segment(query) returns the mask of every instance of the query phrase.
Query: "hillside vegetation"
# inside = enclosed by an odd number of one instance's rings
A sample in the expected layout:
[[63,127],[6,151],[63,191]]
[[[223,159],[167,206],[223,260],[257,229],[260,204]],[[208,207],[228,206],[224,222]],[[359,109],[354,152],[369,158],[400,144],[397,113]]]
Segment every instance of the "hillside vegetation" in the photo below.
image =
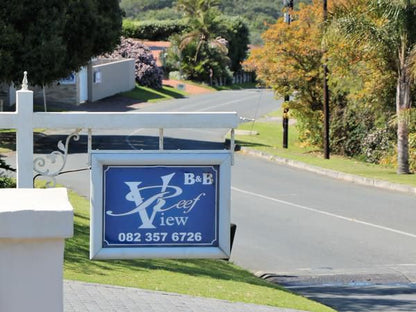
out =
[[[243,16],[247,21],[251,34],[250,39],[252,44],[258,44],[262,43],[261,34],[267,29],[269,24],[274,24],[278,18],[282,15],[282,0],[259,0],[255,1],[243,0],[220,0],[220,8],[223,13],[230,16]],[[175,9],[175,0],[161,0],[157,1],[151,0],[122,0],[120,4],[121,8],[126,12],[126,18],[140,20],[156,20],[179,19],[182,17]],[[299,0],[294,2],[296,6],[301,2],[310,3],[312,0]]]

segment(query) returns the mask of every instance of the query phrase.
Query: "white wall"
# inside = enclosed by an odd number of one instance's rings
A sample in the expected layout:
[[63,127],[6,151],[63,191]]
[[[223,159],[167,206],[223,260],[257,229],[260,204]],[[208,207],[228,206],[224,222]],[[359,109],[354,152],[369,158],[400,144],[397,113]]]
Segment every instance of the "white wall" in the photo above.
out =
[[103,64],[97,64],[89,67],[89,101],[92,102],[114,95],[118,93],[132,90],[135,86],[135,63],[134,59],[122,59],[117,61],[107,62]]

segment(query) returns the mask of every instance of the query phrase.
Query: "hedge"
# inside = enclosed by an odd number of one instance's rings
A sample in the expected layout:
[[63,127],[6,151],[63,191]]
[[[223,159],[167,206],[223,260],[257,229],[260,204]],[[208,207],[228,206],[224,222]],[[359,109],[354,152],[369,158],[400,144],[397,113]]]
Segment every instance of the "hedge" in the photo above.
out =
[[168,41],[170,36],[174,34],[181,33],[187,29],[186,23],[182,20],[176,20],[154,21],[142,21],[124,20],[123,22],[122,33],[123,37],[140,39],[154,41]]

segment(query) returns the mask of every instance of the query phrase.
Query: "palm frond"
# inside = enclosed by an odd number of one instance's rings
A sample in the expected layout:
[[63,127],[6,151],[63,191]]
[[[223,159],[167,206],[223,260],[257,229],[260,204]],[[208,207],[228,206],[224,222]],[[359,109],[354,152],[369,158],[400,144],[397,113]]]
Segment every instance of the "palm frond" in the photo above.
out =
[[409,64],[408,69],[409,67],[411,77],[415,80],[416,80],[416,45],[415,47],[414,45],[409,54],[408,60]]
[[331,26],[336,28],[341,33],[350,40],[356,43],[366,43],[373,48],[380,49],[388,47],[392,50],[397,49],[400,44],[401,40],[404,16],[402,2],[404,1],[398,0],[394,1],[378,0],[362,1],[364,0],[352,0],[347,3],[343,3],[336,5],[331,16]]
[[201,34],[199,31],[195,30],[194,31],[187,33],[181,37],[179,45],[179,49],[182,50],[192,42],[195,41],[195,42],[199,40],[201,36]]
[[211,48],[214,48],[219,50],[219,51],[225,55],[229,54],[228,53],[228,41],[220,36],[209,42]]

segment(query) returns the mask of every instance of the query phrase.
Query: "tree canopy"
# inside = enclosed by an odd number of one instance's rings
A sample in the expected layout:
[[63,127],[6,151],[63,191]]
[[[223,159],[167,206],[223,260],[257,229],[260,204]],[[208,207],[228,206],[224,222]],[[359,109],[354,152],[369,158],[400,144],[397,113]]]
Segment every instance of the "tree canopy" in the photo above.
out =
[[58,79],[63,78],[87,64],[91,57],[113,50],[119,41],[121,30],[121,24],[122,18],[118,0],[72,0],[64,1],[56,0],[20,1],[14,0],[12,1],[4,1],[0,9],[0,71],[0,81],[8,83],[13,82],[20,83],[23,71],[28,71],[30,83],[34,85],[46,85]]
[[287,105],[296,119],[303,143],[322,147],[323,104],[323,84],[322,63],[327,62],[329,70],[330,108],[330,126],[331,148],[334,152],[353,157],[361,157],[367,161],[375,163],[396,164],[398,173],[407,173],[412,170],[416,170],[416,112],[410,106],[414,98],[416,65],[416,32],[413,26],[416,22],[416,4],[412,1],[356,0],[340,0],[329,3],[329,20],[325,23],[322,14],[322,1],[314,0],[311,5],[301,5],[292,14],[294,19],[289,25],[280,19],[263,34],[265,45],[252,51],[246,65],[257,72],[259,78],[268,86],[272,87],[279,96],[292,96]]
[[[171,41],[172,45],[168,53],[167,64],[170,69],[177,69],[187,78],[211,83],[216,79],[228,82],[231,80],[232,74],[230,70],[230,66],[235,70],[239,70],[241,61],[245,58],[247,52],[248,36],[248,30],[243,20],[236,18],[225,18],[218,9],[219,0],[178,0],[177,4],[177,8],[182,14],[189,28],[185,32],[173,37]],[[233,61],[229,58],[232,57]]]
[[[282,15],[282,0],[259,0],[255,1],[245,0],[220,0],[218,3],[219,10],[224,14],[230,16],[239,16],[244,18],[248,23],[250,34],[250,40],[252,44],[258,44],[262,43],[260,35]],[[124,9],[128,18],[143,20],[157,19],[155,20],[180,18],[178,12],[173,9],[176,1],[172,0],[155,1],[149,0],[121,0],[120,6]],[[298,0],[295,4],[304,3],[310,3],[312,0]]]
[[412,95],[411,89],[414,84],[414,65],[416,61],[416,30],[414,26],[416,22],[416,5],[415,1],[359,0],[341,1],[335,5],[331,26],[345,36],[359,48],[368,50],[379,54],[396,74],[396,99],[397,127],[398,173],[409,173],[409,130],[406,116],[411,107]]
[[322,19],[322,10],[320,6],[316,5],[311,7],[303,7],[296,13],[295,20],[289,25],[280,19],[263,34],[264,46],[251,51],[250,57],[245,64],[246,69],[255,70],[260,80],[275,90],[276,94],[282,97],[297,94],[290,104],[299,122],[298,126],[302,128],[301,133],[302,139],[316,145],[322,144],[322,137],[321,133],[322,125],[322,73],[320,69],[322,54],[321,42],[322,36],[322,29],[319,24]]

